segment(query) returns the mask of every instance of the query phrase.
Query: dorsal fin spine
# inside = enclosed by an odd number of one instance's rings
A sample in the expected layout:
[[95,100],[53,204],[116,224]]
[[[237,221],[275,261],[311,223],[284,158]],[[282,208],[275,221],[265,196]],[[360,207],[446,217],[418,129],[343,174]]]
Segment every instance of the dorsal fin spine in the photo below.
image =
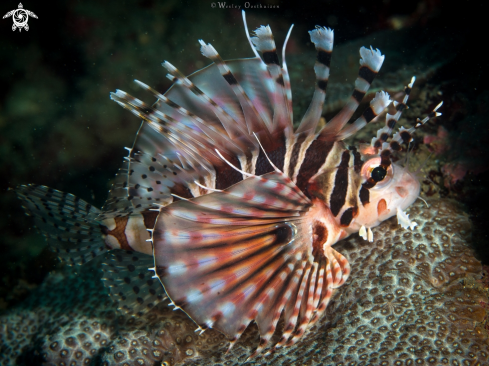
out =
[[385,57],[378,49],[374,50],[371,46],[370,50],[361,46],[360,51],[361,58],[360,63],[359,73],[355,83],[355,88],[348,102],[338,114],[330,121],[325,126],[320,133],[319,140],[338,139],[338,135],[356,110],[381,67]]
[[316,76],[316,80],[315,91],[311,103],[302,120],[300,125],[295,133],[301,133],[306,131],[310,134],[314,134],[318,123],[321,116],[326,94],[326,87],[329,79],[331,55],[333,50],[334,34],[333,30],[329,28],[317,26],[315,30],[309,31],[311,40],[315,45],[317,56],[316,62],[314,68]]
[[251,38],[251,39],[258,51],[262,52],[263,60],[272,78],[274,90],[272,104],[274,113],[273,116],[273,129],[272,134],[278,133],[285,134],[285,139],[289,134],[293,133],[293,128],[288,111],[288,101],[281,67],[279,62],[275,44],[272,32],[269,26],[261,26],[255,30],[256,36]]

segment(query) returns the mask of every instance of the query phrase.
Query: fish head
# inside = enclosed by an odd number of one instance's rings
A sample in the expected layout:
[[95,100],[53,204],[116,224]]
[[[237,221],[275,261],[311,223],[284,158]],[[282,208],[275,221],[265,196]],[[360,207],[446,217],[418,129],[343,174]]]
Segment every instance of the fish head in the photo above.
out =
[[388,167],[381,166],[381,157],[372,157],[363,164],[360,174],[360,178],[363,182],[359,187],[359,192],[360,202],[357,216],[355,219],[355,226],[359,226],[373,227],[379,224],[383,221],[395,215],[398,209],[403,210],[407,208],[418,198],[420,191],[420,183],[415,173],[410,171],[407,166],[403,166],[392,162]]

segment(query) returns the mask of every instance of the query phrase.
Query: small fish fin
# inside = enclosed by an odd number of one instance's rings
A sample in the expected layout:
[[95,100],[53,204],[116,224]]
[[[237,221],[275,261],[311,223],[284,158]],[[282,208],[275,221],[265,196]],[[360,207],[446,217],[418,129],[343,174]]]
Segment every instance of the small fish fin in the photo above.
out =
[[34,217],[35,223],[40,232],[45,236],[51,248],[58,254],[59,258],[71,265],[84,263],[107,251],[97,219],[101,211],[88,203],[71,194],[62,192],[45,186],[30,184],[17,187],[16,192],[27,214]]
[[127,251],[116,249],[107,253],[102,264],[103,275],[102,279],[104,284],[110,291],[110,296],[118,305],[119,309],[129,314],[141,315],[150,310],[156,305],[167,298],[167,297],[158,279],[154,278],[154,271],[150,269],[154,268],[154,261],[152,256],[133,251]]
[[236,340],[252,320],[256,321],[265,344],[273,333],[285,305],[297,287],[294,280],[304,263],[313,262],[311,236],[304,218],[311,206],[309,199],[282,172],[274,172],[259,176],[252,176],[226,189],[193,199],[179,201],[160,209],[153,236],[156,271],[174,305],[183,309],[201,328],[214,328]]

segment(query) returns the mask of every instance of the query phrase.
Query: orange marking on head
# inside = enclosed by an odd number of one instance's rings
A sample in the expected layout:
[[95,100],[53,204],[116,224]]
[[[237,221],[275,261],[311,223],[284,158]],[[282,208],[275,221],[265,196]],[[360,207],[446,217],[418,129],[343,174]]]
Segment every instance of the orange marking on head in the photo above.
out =
[[385,200],[386,199],[381,199],[378,204],[377,209],[378,214],[379,216],[383,214],[387,209],[387,204]]

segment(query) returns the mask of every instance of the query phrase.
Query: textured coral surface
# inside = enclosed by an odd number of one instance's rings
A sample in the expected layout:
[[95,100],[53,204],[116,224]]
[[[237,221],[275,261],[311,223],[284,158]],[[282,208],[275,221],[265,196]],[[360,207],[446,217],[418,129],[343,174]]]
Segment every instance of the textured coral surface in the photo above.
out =
[[[393,218],[374,229],[375,241],[370,244],[355,236],[335,246],[350,260],[352,272],[347,283],[336,291],[325,315],[294,347],[279,350],[272,355],[251,360],[259,364],[291,365],[295,364],[328,365],[489,365],[489,344],[487,332],[487,315],[483,305],[488,303],[487,285],[482,278],[482,268],[469,246],[470,223],[467,217],[452,201],[430,200],[428,209],[420,200],[408,211],[419,225],[413,232],[401,229]],[[256,327],[251,325],[229,354],[225,354],[227,340],[216,331],[209,330],[200,335],[194,332],[195,326],[181,311],[172,311],[164,303],[142,318],[132,318],[118,314],[108,298],[94,266],[79,267],[77,274],[71,270],[52,275],[22,304],[1,317],[0,349],[2,365],[31,364],[60,365],[141,365],[189,363],[203,365],[235,365],[243,363],[257,345],[258,340]]]

